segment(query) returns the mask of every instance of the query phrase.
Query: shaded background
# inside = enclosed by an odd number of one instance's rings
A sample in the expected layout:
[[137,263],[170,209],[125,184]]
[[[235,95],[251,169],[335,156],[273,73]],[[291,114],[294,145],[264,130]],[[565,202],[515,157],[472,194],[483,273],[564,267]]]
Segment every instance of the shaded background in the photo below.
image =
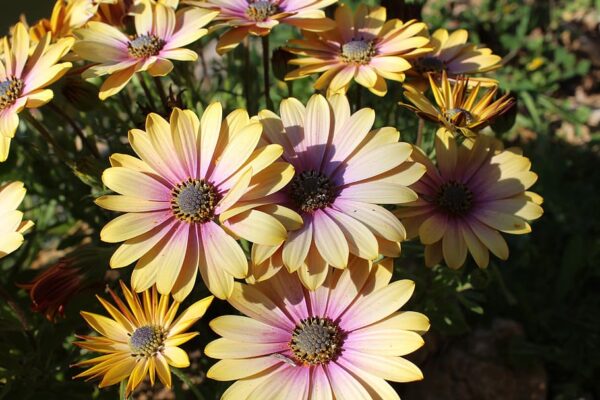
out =
[[[429,0],[423,14],[431,27],[468,28],[471,41],[484,43],[505,58],[506,66],[496,73],[502,85],[517,97],[516,122],[505,130],[498,127],[497,135],[509,146],[522,146],[540,180],[531,189],[544,197],[544,216],[533,224],[533,233],[519,237],[506,235],[512,256],[505,262],[495,260],[486,271],[469,265],[457,272],[440,267],[431,271],[423,268],[421,248],[407,243],[398,262],[395,278],[408,277],[417,281],[417,293],[407,308],[425,312],[432,319],[432,330],[426,338],[426,347],[414,357],[425,373],[425,382],[396,386],[405,399],[516,400],[600,399],[600,183],[600,0]],[[23,248],[14,254],[15,268],[3,262],[0,281],[14,293],[25,310],[29,301],[13,284],[26,281],[33,276],[31,261],[51,236],[57,242],[73,236],[74,221],[86,221],[102,227],[103,220],[90,220],[100,212],[93,204],[89,188],[72,176],[54,171],[43,161],[45,146],[30,146],[37,135],[19,132],[10,162],[0,165],[1,180],[22,179],[38,199],[47,218],[35,215],[37,230],[28,235]],[[36,314],[30,317],[36,322],[36,340],[43,352],[18,353],[13,357],[2,358],[16,347],[28,350],[28,344],[16,333],[6,333],[7,341],[2,342],[3,328],[11,325],[0,318],[0,398],[26,398],[27,390],[47,390],[47,399],[63,399],[65,386],[73,399],[116,398],[116,391],[94,391],[93,385],[72,381],[68,363],[81,356],[64,338],[87,329],[77,315],[78,310],[97,308],[91,295],[70,307],[65,320],[52,325]],[[414,140],[415,117],[397,108],[396,101],[401,99],[401,86],[392,84],[385,100],[364,93],[364,101],[378,111],[377,125],[393,124],[402,128],[403,140]],[[25,11],[31,24],[39,17],[50,15],[53,0],[1,0],[0,31],[4,32]],[[211,56],[219,72],[203,94],[224,101],[230,109],[236,101],[215,93],[215,86],[233,89],[242,76],[236,52],[229,59]],[[190,373],[200,381],[210,362],[200,355],[198,341],[191,346],[193,364]],[[113,126],[116,122],[93,128],[98,137],[105,139],[127,131],[133,123]],[[211,339],[206,324],[217,312],[222,303],[214,304],[200,327],[202,344]],[[208,380],[198,386],[213,400],[225,386]],[[4,392],[1,378],[4,366],[16,377],[14,391]],[[386,0],[389,15],[416,1]],[[57,203],[71,214],[57,228],[52,217],[60,211]],[[158,389],[146,398],[138,394],[137,398],[172,399],[173,393]],[[291,31],[275,30],[272,41],[281,45]],[[309,82],[295,86],[304,100],[311,90]],[[278,84],[275,102],[286,94],[285,85]],[[382,114],[392,116],[398,124],[382,119]],[[24,168],[15,168],[16,159],[23,161]],[[36,260],[37,269],[50,262]],[[87,113],[75,114],[85,123]],[[259,64],[259,53],[252,60]],[[210,41],[202,39],[198,47]],[[189,398],[179,392],[177,398]]]
[[2,0],[0,16],[0,36],[4,35],[10,25],[14,24],[19,18],[22,13],[26,13],[29,24],[32,23],[41,18],[49,17],[54,3],[52,0]]

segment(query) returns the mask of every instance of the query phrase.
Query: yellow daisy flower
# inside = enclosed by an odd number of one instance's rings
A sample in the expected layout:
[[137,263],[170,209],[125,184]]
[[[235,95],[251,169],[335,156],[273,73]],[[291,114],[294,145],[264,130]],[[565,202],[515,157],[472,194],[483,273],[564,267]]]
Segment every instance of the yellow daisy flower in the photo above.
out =
[[[399,104],[412,110],[421,118],[438,123],[454,134],[461,134],[468,138],[474,138],[480,130],[492,123],[494,119],[501,115],[512,107],[515,100],[507,93],[494,101],[495,96],[498,90],[497,86],[487,89],[481,89],[480,84],[469,90],[469,80],[464,77],[458,77],[456,81],[451,84],[444,70],[442,77],[440,87],[430,74],[429,78],[430,84],[436,103],[434,106],[425,95],[416,88],[409,85],[404,85],[405,90],[404,95],[414,106],[403,103]],[[483,96],[478,98],[481,91]]]
[[408,238],[418,236],[425,247],[425,261],[427,266],[434,266],[444,259],[449,268],[459,268],[466,262],[467,252],[471,254],[479,267],[484,268],[489,264],[489,251],[504,261],[509,255],[508,247],[500,232],[514,234],[525,234],[532,231],[527,221],[535,220],[542,215],[542,197],[527,190],[537,181],[537,175],[530,171],[531,162],[516,148],[503,149],[501,142],[484,135],[477,136],[475,140],[458,143],[449,132],[442,128],[438,131],[435,141],[437,166],[416,146],[411,158],[427,167],[427,171],[420,181],[410,187],[419,194],[419,200],[406,204],[395,212],[406,227]]
[[212,10],[216,10],[220,13],[217,18],[215,28],[230,27],[228,31],[220,37],[217,46],[218,53],[223,54],[233,49],[249,35],[264,36],[268,35],[273,28],[281,23],[289,24],[310,31],[321,31],[333,28],[333,22],[326,17],[322,9],[338,1],[336,0],[233,0],[228,1],[218,0],[210,0],[198,1],[190,0],[185,3]]
[[50,34],[45,35],[32,49],[29,35],[23,23],[19,22],[15,28],[11,44],[6,37],[3,42],[4,48],[4,60],[0,60],[0,162],[5,161],[8,157],[10,142],[16,131],[19,123],[18,114],[25,108],[37,108],[49,102],[53,97],[53,91],[45,88],[63,76],[72,67],[70,62],[57,63],[70,49],[73,44],[73,38],[60,39],[56,44],[50,44]]
[[390,283],[394,264],[389,258],[370,267],[367,261],[356,259],[345,271],[335,270],[326,284],[313,292],[305,291],[296,277],[284,270],[269,280],[253,285],[237,283],[229,303],[244,315],[224,315],[210,321],[211,328],[222,337],[208,344],[204,351],[208,356],[219,360],[207,373],[207,377],[220,381],[236,381],[223,393],[222,400],[281,400],[285,399],[312,400],[399,399],[398,394],[387,381],[408,382],[424,379],[418,366],[403,358],[425,344],[421,336],[430,328],[427,316],[415,312],[398,310],[411,298],[415,285],[411,280],[401,280]]
[[165,76],[174,68],[170,60],[195,61],[198,56],[194,51],[182,48],[204,36],[208,31],[202,28],[212,20],[218,13],[197,8],[187,8],[177,12],[171,7],[162,3],[154,4],[146,0],[140,2],[141,10],[134,15],[136,34],[130,37],[116,28],[105,23],[90,20],[86,27],[74,32],[78,39],[73,48],[74,52],[83,59],[97,63],[86,70],[82,76],[86,79],[106,75],[111,75],[104,82],[100,89],[99,97],[103,100],[117,93],[126,85],[136,72],[147,71],[153,76]]
[[397,257],[400,253],[400,242],[406,238],[403,226],[382,204],[397,204],[411,202],[417,199],[417,193],[406,187],[418,181],[425,171],[424,166],[409,160],[412,150],[411,144],[399,142],[399,133],[395,128],[387,127],[372,130],[376,115],[374,109],[364,108],[352,113],[346,95],[336,95],[328,99],[318,94],[311,97],[306,106],[293,97],[281,102],[280,116],[268,110],[261,111],[258,116],[264,128],[264,141],[280,145],[284,148],[282,159],[294,166],[296,174],[289,184],[280,194],[280,203],[301,214],[304,224],[292,231],[284,242],[274,247],[254,242],[252,254],[254,279],[264,280],[283,263],[291,273],[296,270],[306,288],[313,290],[323,284],[331,267],[342,269],[346,267],[351,254],[367,260],[374,260],[381,254]]
[[193,111],[174,109],[169,123],[157,114],[149,114],[146,123],[146,131],[135,129],[129,132],[129,141],[140,159],[122,154],[114,154],[111,158],[112,167],[104,171],[102,178],[105,185],[119,194],[99,197],[95,202],[103,208],[127,213],[109,222],[101,232],[101,240],[112,243],[124,242],[110,259],[111,268],[124,267],[137,261],[132,277],[132,287],[139,292],[145,290],[155,283],[159,292],[165,294],[172,292],[175,299],[181,302],[192,290],[198,270],[209,290],[219,298],[226,298],[232,293],[234,278],[244,279],[248,272],[248,261],[236,239],[241,238],[270,247],[279,245],[287,238],[287,224],[302,225],[301,217],[287,208],[278,206],[278,191],[292,179],[295,170],[286,162],[275,162],[284,151],[278,143],[257,148],[262,132],[261,122],[250,120],[246,110],[235,110],[222,121],[222,108],[219,102],[207,107],[200,121]]
[[25,197],[26,191],[22,182],[16,181],[0,186],[0,220],[3,222],[0,225],[0,259],[18,249],[24,240],[23,234],[34,225],[32,221],[23,221],[23,212],[16,210]]
[[127,305],[109,288],[109,292],[118,309],[101,297],[96,296],[109,314],[111,318],[84,311],[80,313],[86,321],[100,336],[76,336],[83,341],[73,343],[84,349],[104,354],[98,357],[75,364],[77,367],[91,367],[74,378],[101,379],[99,387],[106,387],[128,379],[126,387],[127,398],[148,374],[153,386],[156,374],[165,387],[171,387],[171,377],[170,366],[186,369],[190,364],[187,354],[178,346],[197,336],[198,332],[185,332],[202,317],[213,300],[212,296],[197,301],[175,318],[180,304],[175,301],[169,307],[169,295],[159,296],[155,287],[144,292],[141,299],[120,282]]
[[335,12],[336,28],[319,34],[304,32],[305,40],[290,40],[287,50],[302,57],[289,62],[300,67],[286,75],[287,80],[303,78],[316,73],[323,73],[313,86],[318,90],[327,90],[329,95],[336,93],[345,93],[353,79],[380,97],[387,93],[386,79],[403,81],[405,77],[404,72],[412,67],[408,60],[431,50],[426,46],[429,42],[426,24],[413,20],[404,23],[396,19],[386,21],[386,9],[382,7],[369,7],[361,3],[353,16],[348,6],[342,5]]
[[[428,82],[428,74],[433,73],[437,80],[442,71],[446,72],[448,76],[452,79],[460,75],[469,75],[489,72],[500,68],[502,60],[500,56],[493,54],[491,49],[468,43],[468,31],[460,29],[449,34],[446,29],[438,29],[431,36],[430,44],[433,48],[432,52],[414,60],[413,67],[408,73],[410,80],[410,84],[415,86],[422,91],[426,89]],[[483,86],[490,86],[498,83],[494,79],[482,77],[471,77],[470,83],[479,83]]]

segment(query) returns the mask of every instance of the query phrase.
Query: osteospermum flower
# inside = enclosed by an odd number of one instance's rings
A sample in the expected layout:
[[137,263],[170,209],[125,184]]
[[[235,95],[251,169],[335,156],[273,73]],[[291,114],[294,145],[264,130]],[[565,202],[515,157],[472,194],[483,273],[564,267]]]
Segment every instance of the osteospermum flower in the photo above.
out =
[[444,259],[449,268],[459,268],[466,262],[467,252],[471,254],[479,267],[487,267],[489,260],[489,251],[501,259],[508,259],[509,248],[500,232],[523,235],[532,231],[527,221],[535,220],[542,215],[542,197],[527,190],[537,181],[537,175],[530,171],[531,162],[516,148],[503,149],[501,143],[492,138],[481,135],[474,140],[458,144],[452,135],[441,128],[437,134],[435,143],[437,166],[418,148],[413,154],[413,159],[427,166],[427,172],[420,181],[411,186],[419,195],[419,199],[400,208],[396,213],[406,226],[409,237],[419,236],[425,247],[425,261],[427,266],[434,266]]
[[[404,85],[405,90],[404,94],[415,106],[399,103],[412,110],[421,118],[435,122],[443,126],[454,134],[459,133],[469,138],[476,136],[478,131],[491,124],[494,120],[512,107],[515,100],[507,93],[500,97],[495,99],[499,87],[495,86],[490,89],[482,89],[478,83],[471,91],[469,87],[469,80],[460,76],[455,82],[451,83],[448,78],[446,72],[443,72],[441,82],[439,86],[431,75],[429,77],[430,85],[437,105],[433,105],[427,97],[417,89],[409,85]],[[482,96],[478,95],[483,91]]]
[[50,19],[43,19],[39,21],[34,25],[30,27],[30,33],[32,41],[39,41],[47,33],[51,33],[53,39],[57,39],[66,37],[72,35],[74,30],[82,27],[91,19],[95,16],[100,6],[104,5],[115,4],[118,0],[56,0]]
[[199,334],[186,331],[202,317],[213,300],[212,296],[203,299],[191,305],[176,318],[179,305],[175,300],[169,307],[169,295],[159,296],[155,288],[145,291],[141,299],[120,282],[127,305],[109,288],[109,292],[117,308],[98,295],[97,298],[111,316],[109,317],[83,311],[81,314],[86,321],[100,336],[76,336],[83,341],[74,343],[80,347],[104,355],[75,364],[77,367],[91,367],[74,378],[101,379],[99,387],[110,386],[127,379],[126,398],[148,374],[153,386],[156,374],[165,387],[171,387],[171,376],[170,367],[185,368],[191,364],[185,351],[178,347]]
[[[112,2],[107,2],[99,5],[96,13],[92,18],[92,20],[106,23],[114,27],[124,27],[126,17],[134,15],[137,10],[137,4],[140,4],[140,0],[112,0]],[[149,0],[153,3],[161,3],[176,10],[180,0]]]
[[231,28],[220,37],[217,46],[218,53],[223,54],[233,49],[249,35],[264,36],[269,34],[272,28],[281,23],[289,24],[309,31],[321,31],[333,28],[333,22],[326,17],[322,9],[336,2],[338,0],[237,0],[229,1],[213,0],[197,1],[192,0],[185,2],[199,7],[218,11],[215,28],[226,27]]
[[57,63],[69,50],[74,42],[72,38],[61,39],[56,44],[50,44],[50,35],[45,35],[39,43],[32,48],[29,35],[23,23],[19,22],[15,27],[11,44],[8,39],[4,37],[4,60],[0,60],[0,162],[5,161],[8,156],[11,140],[17,129],[19,122],[18,114],[25,108],[37,108],[49,102],[53,97],[53,91],[45,88],[63,76],[71,66],[70,62]]
[[[443,70],[449,77],[453,79],[460,75],[473,75],[493,71],[501,67],[501,57],[492,53],[491,49],[477,45],[468,43],[468,31],[460,29],[449,34],[446,29],[438,29],[431,36],[430,46],[434,49],[429,53],[413,61],[413,67],[408,73],[410,77],[410,83],[420,90],[426,90],[428,83],[428,75],[432,73],[437,80]],[[496,80],[485,77],[470,77],[471,84],[480,83],[483,87],[497,84]]]
[[26,191],[22,182],[15,181],[0,186],[0,216],[2,223],[0,226],[0,259],[18,249],[24,240],[23,234],[34,225],[32,221],[23,221],[23,212],[16,210],[25,197]]
[[208,344],[204,352],[210,357],[220,359],[207,373],[208,377],[222,381],[236,380],[223,395],[222,400],[267,399],[291,398],[300,399],[399,399],[397,392],[385,381],[408,382],[423,379],[422,374],[418,367],[401,357],[421,347],[424,343],[421,335],[429,329],[429,322],[426,316],[415,312],[397,310],[411,298],[415,284],[407,279],[390,283],[393,264],[390,259],[370,267],[365,260],[357,260],[347,270],[334,272],[326,284],[313,292],[305,292],[296,277],[283,270],[269,280],[255,285],[236,284],[234,293],[229,300],[230,304],[246,316],[226,315],[210,321],[211,328],[222,337]]
[[91,20],[85,27],[74,32],[79,39],[72,48],[83,59],[99,64],[91,66],[82,75],[85,79],[106,75],[110,75],[101,86],[99,96],[103,100],[119,92],[129,81],[136,72],[147,71],[153,76],[165,76],[174,68],[171,60],[193,61],[197,59],[197,53],[183,47],[199,39],[207,33],[207,29],[201,29],[216,16],[217,12],[193,8],[184,9],[177,12],[171,7],[162,3],[153,4],[148,1],[141,1],[138,5],[140,9],[134,15],[136,34],[130,37],[111,25]]
[[276,162],[283,150],[279,144],[256,148],[262,134],[262,126],[258,121],[250,120],[245,110],[233,111],[222,123],[222,109],[220,103],[213,103],[205,111],[200,121],[192,111],[174,109],[169,123],[156,114],[149,114],[145,131],[135,129],[129,132],[129,141],[140,159],[118,153],[111,157],[112,168],[105,170],[102,178],[105,185],[119,194],[100,197],[95,203],[105,208],[128,213],[108,223],[101,232],[101,240],[114,243],[125,241],[109,261],[112,268],[124,267],[138,260],[132,276],[132,287],[139,292],[145,290],[155,283],[160,293],[167,294],[172,291],[175,299],[182,300],[192,290],[198,269],[210,291],[220,298],[227,298],[232,292],[234,278],[245,278],[248,271],[247,259],[242,249],[235,239],[240,238],[266,245],[279,245],[286,237],[286,228],[280,219],[301,221],[299,216],[287,209],[276,205],[277,191],[288,183],[293,175],[293,169],[288,163]]
[[305,225],[292,232],[281,246],[254,245],[252,256],[254,265],[261,266],[269,257],[273,260],[279,258],[290,271],[297,270],[303,283],[312,290],[323,284],[330,265],[337,268],[346,268],[350,253],[365,259],[373,260],[380,254],[399,256],[400,242],[405,239],[405,230],[392,213],[378,204],[396,204],[414,201],[418,197],[407,186],[417,181],[426,170],[422,165],[407,161],[413,149],[408,143],[399,143],[399,133],[395,128],[387,127],[371,131],[375,118],[375,111],[366,108],[351,114],[349,103],[345,95],[336,95],[329,101],[320,95],[313,95],[306,107],[293,97],[282,101],[280,110],[281,118],[269,110],[260,111],[259,118],[264,126],[264,138],[267,142],[280,144],[284,150],[282,158],[295,166],[296,175],[282,194],[282,203],[301,214]]
[[410,69],[411,65],[408,60],[430,50],[426,46],[429,42],[426,24],[413,20],[404,23],[396,19],[386,21],[386,9],[382,7],[369,7],[361,3],[353,16],[348,6],[341,5],[335,12],[336,29],[317,34],[305,33],[306,40],[289,40],[291,46],[286,50],[305,57],[289,61],[290,63],[301,66],[285,76],[287,80],[303,78],[315,73],[324,72],[314,84],[316,90],[328,90],[329,94],[346,92],[353,79],[376,95],[383,96],[388,91],[385,79],[403,81],[405,77],[404,71]]

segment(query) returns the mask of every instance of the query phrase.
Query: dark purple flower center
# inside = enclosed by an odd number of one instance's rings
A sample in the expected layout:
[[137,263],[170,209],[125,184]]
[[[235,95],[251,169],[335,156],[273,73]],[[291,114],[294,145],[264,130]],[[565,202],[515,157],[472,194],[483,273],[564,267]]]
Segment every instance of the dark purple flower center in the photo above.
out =
[[450,214],[459,216],[467,214],[471,210],[473,203],[473,194],[469,188],[462,183],[454,181],[448,181],[441,186],[435,200],[438,206]]
[[323,364],[327,363],[336,357],[340,352],[343,341],[343,333],[337,324],[330,319],[325,317],[309,317],[299,322],[292,333],[292,338],[289,345],[295,358],[301,363],[311,365]]
[[331,181],[329,177],[321,173],[314,170],[309,170],[296,175],[291,182],[289,188],[289,195],[298,208],[305,212],[311,212],[328,207],[332,204],[336,197],[335,185]]
[[128,43],[128,51],[131,56],[137,58],[145,58],[158,55],[164,46],[165,45],[165,41],[158,37],[154,35],[150,34],[146,34],[142,35],[138,35]]
[[204,180],[192,179],[191,178],[179,184],[172,190],[171,204],[171,208],[175,216],[182,221],[203,223],[211,220],[214,216],[215,208],[222,197],[213,184]]
[[21,79],[14,77],[10,77],[0,82],[0,111],[5,109],[13,105],[20,96],[24,87],[24,83]]

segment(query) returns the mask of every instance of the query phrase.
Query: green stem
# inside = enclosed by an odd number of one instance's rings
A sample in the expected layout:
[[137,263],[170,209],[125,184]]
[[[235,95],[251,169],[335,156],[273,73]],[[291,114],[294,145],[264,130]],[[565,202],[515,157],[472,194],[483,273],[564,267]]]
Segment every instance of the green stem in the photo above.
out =
[[270,80],[269,82],[270,74],[270,60],[269,39],[269,35],[264,35],[266,36],[262,36],[263,69],[264,83],[264,91],[266,106],[269,110],[273,110],[273,104],[272,100],[270,96]]
[[143,90],[147,100],[150,106],[153,110],[157,110],[152,94],[152,93],[146,83],[144,77],[140,74],[138,74],[137,77]]
[[417,135],[416,139],[415,144],[417,147],[422,147],[424,132],[424,126],[425,124],[423,119],[419,118],[418,125]]
[[57,106],[52,102],[48,104],[49,108],[53,110],[57,114],[65,120],[73,129],[76,134],[81,140],[84,147],[86,147],[95,158],[99,159],[101,158],[95,141],[94,140],[94,145],[92,145],[81,128],[78,125],[63,109]]
[[516,305],[518,302],[514,295],[510,291],[506,285],[502,275],[497,266],[494,262],[491,262],[490,265],[491,270],[498,282],[501,291],[505,297],[509,305],[512,306]]
[[124,380],[120,382],[119,391],[119,400],[128,400],[128,397],[125,396],[126,390],[127,380]]
[[205,398],[198,388],[193,384],[188,376],[182,371],[176,368],[171,367],[171,370],[175,376],[177,376],[183,383],[187,385],[198,400],[206,400]]
[[8,306],[12,309],[20,323],[22,328],[23,332],[28,333],[30,325],[28,321],[25,313],[19,305],[12,297],[4,288],[0,286],[0,298],[3,298]]
[[153,79],[158,92],[160,98],[167,116],[170,114],[170,109],[168,103],[168,99],[165,91],[160,78],[158,77],[154,77]]
[[357,111],[361,108],[362,98],[362,86],[357,84],[356,85],[356,91],[355,96],[356,94],[355,101],[355,111]]
[[123,107],[123,108],[129,117],[132,122],[136,119],[134,114],[131,110],[132,105],[131,104],[126,96],[122,90],[120,93],[119,91],[119,98]]
[[37,120],[34,117],[29,110],[25,112],[24,111],[23,115],[28,122],[39,132],[46,141],[53,149],[57,156],[66,162],[69,158],[66,151],[64,150],[52,136],[43,124]]
[[250,115],[255,115],[257,111],[254,106],[254,102],[252,98],[251,91],[251,87],[252,79],[250,79],[251,75],[250,66],[250,44],[249,39],[247,36],[244,41],[243,49],[243,67],[244,79],[242,79],[243,83],[243,90],[246,103],[246,107]]

